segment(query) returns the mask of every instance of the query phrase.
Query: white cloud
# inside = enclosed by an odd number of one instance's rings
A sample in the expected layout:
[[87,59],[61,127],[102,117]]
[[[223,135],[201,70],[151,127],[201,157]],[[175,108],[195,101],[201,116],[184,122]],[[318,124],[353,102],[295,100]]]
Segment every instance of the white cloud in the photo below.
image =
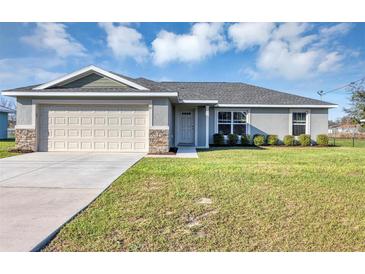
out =
[[258,58],[257,63],[257,67],[262,70],[266,72],[289,79],[297,79],[309,76],[309,75],[313,70],[315,66],[315,61],[318,57],[318,52],[314,51],[294,51],[290,48],[290,44],[280,40],[275,40],[270,42],[263,48]]
[[340,24],[333,25],[329,27],[324,27],[320,29],[320,33],[325,36],[341,35],[345,35],[346,34],[351,30],[352,26],[352,24],[350,23],[338,23]]
[[174,61],[183,62],[187,62],[185,63],[200,61],[219,52],[222,52],[228,49],[228,44],[224,35],[223,23],[197,23],[193,25],[189,34],[177,34],[163,30],[159,32],[156,38],[152,43],[153,53],[153,60],[156,65],[163,65]]
[[143,35],[134,29],[125,25],[115,25],[112,23],[100,23],[99,26],[105,30],[107,34],[107,42],[108,46],[113,52],[116,57],[121,58],[125,58],[129,57],[134,59],[138,62],[143,61],[149,54],[148,48],[146,46],[143,40]]
[[272,31],[275,26],[275,23],[236,23],[231,25],[228,29],[228,36],[233,42],[235,46],[238,50],[244,50],[251,47],[255,46],[259,46],[265,44],[270,39]]
[[250,67],[244,67],[239,70],[239,72],[240,74],[246,76],[244,77],[248,77],[250,79],[255,80],[259,78],[259,73],[255,70]]
[[8,58],[4,59],[0,59],[0,90],[2,89],[13,88],[21,86],[46,82],[57,78],[64,74],[55,70],[56,67],[64,64],[64,61],[58,58]]
[[342,55],[337,52],[331,52],[326,55],[318,66],[318,70],[319,72],[323,72],[334,71],[338,69],[341,65],[340,60],[341,62],[344,57]]
[[57,55],[61,57],[76,56],[85,56],[86,49],[69,34],[66,29],[67,29],[66,25],[59,23],[37,23],[35,33],[29,36],[20,37],[22,41],[36,48],[41,49],[50,50],[55,51]]
[[341,67],[341,62],[344,58],[343,54],[340,54],[338,50],[332,49],[334,44],[332,41],[340,35],[346,34],[350,29],[352,25],[343,23],[315,30],[311,24],[303,23],[285,23],[276,25],[265,23],[239,23],[230,26],[228,32],[237,50],[244,51],[251,47],[258,46],[259,48],[256,63],[256,73],[253,73],[252,68],[246,75],[256,75],[262,74],[281,77],[292,80],[297,79],[305,79],[319,74],[337,70]]

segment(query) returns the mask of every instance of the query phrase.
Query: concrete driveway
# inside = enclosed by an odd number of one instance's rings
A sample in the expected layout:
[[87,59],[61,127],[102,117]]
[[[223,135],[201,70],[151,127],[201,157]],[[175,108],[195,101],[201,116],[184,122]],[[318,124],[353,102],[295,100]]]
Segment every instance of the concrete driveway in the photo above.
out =
[[143,157],[144,153],[85,153],[39,152],[0,159],[0,251],[27,251],[36,250],[66,222],[91,202],[100,194],[117,178],[130,167]]

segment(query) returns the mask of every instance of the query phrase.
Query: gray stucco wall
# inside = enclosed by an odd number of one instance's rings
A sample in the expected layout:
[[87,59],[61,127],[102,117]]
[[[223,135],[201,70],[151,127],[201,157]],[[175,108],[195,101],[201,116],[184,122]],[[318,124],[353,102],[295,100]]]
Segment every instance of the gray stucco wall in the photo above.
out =
[[209,111],[209,143],[212,144],[213,142],[213,135],[215,132],[215,112],[214,108],[211,107]]
[[328,132],[328,109],[311,109],[311,121],[310,125],[311,129],[311,134],[312,140],[316,140],[317,135],[322,134],[327,134]]
[[[169,111],[171,114],[171,104],[168,98],[152,98],[152,126],[168,126],[172,124],[174,119],[170,118]],[[17,97],[17,125],[32,125],[32,98],[24,97]],[[130,98],[122,100],[142,100],[144,99],[138,98]],[[115,98],[98,98],[101,100],[115,100]],[[91,100],[94,98],[77,98],[78,100],[83,99],[87,100]],[[51,99],[49,98],[43,97],[38,99]],[[57,98],[60,99],[68,99],[66,98]]]
[[[289,134],[289,108],[251,108],[250,112],[251,128],[251,135],[260,134],[277,134],[281,140],[285,135]],[[152,98],[152,126],[156,127],[161,126],[168,126],[170,129],[170,135],[169,137],[170,145],[174,145],[175,121],[175,107],[173,106],[168,98]],[[328,109],[311,109],[311,121],[310,123],[312,139],[315,140],[318,134],[326,134],[328,127]],[[31,98],[19,97],[17,100],[17,125],[32,125],[32,105]],[[198,146],[205,146],[205,107],[198,107]],[[213,143],[213,136],[215,128],[215,109],[225,109],[223,108],[216,108],[210,107],[209,116],[209,142]],[[98,98],[101,100],[112,100],[116,98]],[[141,98],[129,98],[129,100],[141,100]],[[50,99],[48,98],[36,98],[39,99]],[[85,99],[93,99],[91,98],[82,98]],[[67,99],[65,98],[57,98],[60,99]]]
[[205,111],[205,107],[198,107],[198,129],[198,146],[205,146],[206,138],[206,122]]
[[[289,108],[250,108],[250,124],[248,125],[250,128],[249,132],[252,136],[256,134],[264,134],[262,135],[274,134],[278,135],[279,139],[282,140],[284,136],[289,134]],[[310,128],[312,140],[315,141],[318,134],[327,134],[328,128],[328,109],[310,109]],[[215,110],[223,110],[226,108],[210,108],[210,122],[209,135],[210,144],[214,143],[213,142],[213,135],[215,132]],[[234,109],[230,108],[230,110],[236,110]]]
[[17,125],[31,125],[32,123],[32,99],[30,98],[26,98],[18,97],[17,100],[17,108],[16,117]]
[[175,124],[174,126],[175,118],[175,114],[174,107],[168,99],[168,117],[169,135],[169,140],[170,146],[175,146],[174,142],[175,138],[174,134],[175,132]]
[[152,100],[152,114],[153,112],[152,125],[155,126],[168,126],[169,124],[169,109],[171,106],[169,99],[165,98],[157,98]]
[[268,135],[273,134],[278,135],[279,139],[283,139],[284,136],[289,134],[289,108],[251,108],[250,120],[251,136],[258,134]]

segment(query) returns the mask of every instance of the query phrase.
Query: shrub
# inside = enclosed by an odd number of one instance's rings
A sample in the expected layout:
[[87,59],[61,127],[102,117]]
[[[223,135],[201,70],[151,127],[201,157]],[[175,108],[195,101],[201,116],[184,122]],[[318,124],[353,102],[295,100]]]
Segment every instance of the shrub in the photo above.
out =
[[278,136],[276,135],[268,135],[267,138],[267,144],[270,145],[277,145],[279,140],[278,141]]
[[224,135],[219,133],[217,133],[213,135],[213,141],[214,145],[224,145]]
[[287,136],[284,136],[283,142],[285,146],[294,146],[295,142],[293,141],[295,141],[294,136],[290,135],[285,135]]
[[329,142],[329,139],[327,135],[325,134],[319,134],[321,135],[317,135],[316,141],[317,145],[322,146],[328,146]]
[[250,136],[248,135],[242,135],[241,138],[241,145],[250,145]]
[[255,146],[261,146],[265,144],[265,136],[261,135],[255,135],[253,139],[253,142]]
[[302,146],[309,146],[311,143],[311,136],[306,134],[301,134],[299,137],[299,144]]
[[236,145],[238,142],[238,135],[236,134],[229,134],[228,137],[228,144],[231,145]]

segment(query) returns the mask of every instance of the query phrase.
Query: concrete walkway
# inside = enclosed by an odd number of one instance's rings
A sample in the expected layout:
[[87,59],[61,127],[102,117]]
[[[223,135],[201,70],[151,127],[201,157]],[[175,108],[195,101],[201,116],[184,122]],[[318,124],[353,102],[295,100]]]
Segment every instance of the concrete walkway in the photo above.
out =
[[27,251],[36,250],[66,222],[95,199],[99,195],[116,179],[145,155],[141,153],[72,153],[40,152],[0,159],[0,251]]
[[196,148],[194,147],[189,147],[179,146],[176,154],[176,158],[198,158],[198,153],[197,155]]

